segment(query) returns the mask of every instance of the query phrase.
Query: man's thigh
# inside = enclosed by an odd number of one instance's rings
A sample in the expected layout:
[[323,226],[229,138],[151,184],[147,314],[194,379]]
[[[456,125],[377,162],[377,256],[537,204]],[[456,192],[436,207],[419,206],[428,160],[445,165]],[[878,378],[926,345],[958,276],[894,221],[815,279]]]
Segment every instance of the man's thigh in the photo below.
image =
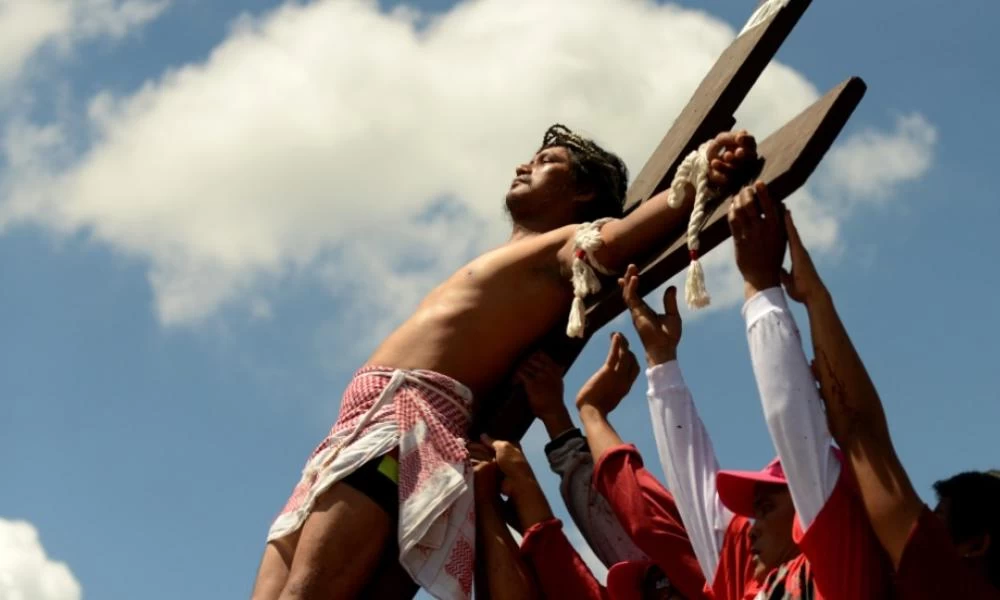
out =
[[282,598],[351,598],[356,596],[369,582],[378,567],[388,540],[395,537],[398,508],[398,490],[395,483],[386,478],[379,470],[380,458],[360,468],[345,480],[335,484],[319,498],[303,526],[296,546],[291,568]]

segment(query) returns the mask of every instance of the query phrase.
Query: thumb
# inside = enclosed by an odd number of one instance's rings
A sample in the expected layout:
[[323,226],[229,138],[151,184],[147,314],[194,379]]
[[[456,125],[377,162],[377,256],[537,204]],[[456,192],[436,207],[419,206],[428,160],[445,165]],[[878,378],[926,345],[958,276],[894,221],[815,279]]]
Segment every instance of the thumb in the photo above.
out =
[[621,351],[623,335],[615,331],[612,335],[612,341],[608,356],[606,360],[606,365],[613,365],[617,362],[617,358]]
[[786,233],[790,248],[793,254],[803,251],[804,249],[801,238],[794,223],[790,210],[786,209],[784,212],[784,221]]
[[780,275],[781,282],[786,291],[789,289],[794,287],[794,279],[792,274],[786,269],[782,268]]
[[679,313],[677,302],[677,288],[674,286],[669,286],[665,292],[663,302],[665,313],[668,315],[675,315]]

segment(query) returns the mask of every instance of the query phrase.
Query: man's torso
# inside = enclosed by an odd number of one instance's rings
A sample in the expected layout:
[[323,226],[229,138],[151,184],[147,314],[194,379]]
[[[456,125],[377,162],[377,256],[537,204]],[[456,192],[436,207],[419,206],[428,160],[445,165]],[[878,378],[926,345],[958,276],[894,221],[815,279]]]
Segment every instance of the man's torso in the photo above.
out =
[[476,258],[454,274],[430,293],[411,316],[381,344],[369,360],[368,364],[405,369],[427,369],[449,376],[468,386],[478,396],[499,384],[525,352],[566,315],[573,293],[558,255],[575,231],[575,225],[513,241]]

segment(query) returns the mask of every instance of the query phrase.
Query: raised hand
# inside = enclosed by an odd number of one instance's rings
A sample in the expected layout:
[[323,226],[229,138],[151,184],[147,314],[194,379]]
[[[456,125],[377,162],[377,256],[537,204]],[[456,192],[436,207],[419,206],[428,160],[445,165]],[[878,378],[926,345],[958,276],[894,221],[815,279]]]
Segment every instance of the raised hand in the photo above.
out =
[[815,268],[814,264],[797,231],[790,212],[786,210],[784,219],[788,240],[788,245],[792,263],[792,269],[790,273],[783,269],[781,275],[781,280],[789,297],[803,304],[809,304],[813,299],[825,297],[828,293],[824,284]]
[[734,242],[736,263],[744,279],[745,285],[745,296],[749,298],[760,291],[780,285],[783,259],[786,245],[784,224],[780,218],[778,206],[771,198],[764,182],[758,182],[752,187],[744,188],[730,205],[728,219]]
[[758,163],[755,138],[745,130],[734,132],[724,132],[719,134],[713,139],[709,148],[709,156],[712,156],[708,178],[711,185],[718,190],[742,184],[741,179],[750,175],[752,170]]
[[568,416],[564,403],[563,368],[542,351],[531,356],[519,366],[514,376],[514,380],[523,386],[534,415],[544,422],[556,418],[560,418],[564,415]]
[[639,275],[635,265],[629,265],[624,276],[618,280],[623,292],[623,297],[631,315],[634,326],[645,348],[647,364],[653,366],[676,360],[677,350],[682,334],[682,323],[677,304],[675,286],[668,287],[663,298],[664,314],[657,314],[638,294]]
[[629,349],[628,341],[622,334],[617,332],[612,335],[611,347],[605,363],[582,387],[576,399],[578,410],[589,406],[605,416],[615,409],[623,398],[628,394],[639,372],[639,366],[635,356]]

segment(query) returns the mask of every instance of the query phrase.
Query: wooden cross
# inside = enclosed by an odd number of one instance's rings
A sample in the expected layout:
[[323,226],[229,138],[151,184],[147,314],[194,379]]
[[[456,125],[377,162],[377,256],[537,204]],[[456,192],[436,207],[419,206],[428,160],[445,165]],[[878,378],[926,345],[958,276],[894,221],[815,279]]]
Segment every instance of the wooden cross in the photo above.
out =
[[[676,168],[687,154],[722,131],[731,130],[735,122],[733,115],[762,72],[810,4],[812,0],[764,0],[757,9],[742,32],[721,55],[628,190],[626,204],[626,213],[670,185]],[[831,90],[824,96],[757,146],[763,164],[758,178],[766,183],[773,198],[781,202],[803,185],[837,137],[865,93],[866,86],[860,78],[852,77]],[[483,411],[473,426],[474,435],[484,430],[497,439],[519,440],[534,420],[522,388],[513,385],[500,391],[490,404],[494,411]],[[662,252],[635,262],[640,268],[640,294],[647,294],[684,269],[690,261],[686,245],[686,222],[675,233],[664,238],[669,241]],[[589,299],[586,320],[588,337],[624,311],[625,307],[616,285],[605,285],[603,292]],[[725,214],[732,200],[731,196],[709,204],[706,209],[709,216],[700,234],[701,254],[705,254],[730,236]],[[562,326],[548,334],[538,347],[568,370],[588,340],[568,339]]]

